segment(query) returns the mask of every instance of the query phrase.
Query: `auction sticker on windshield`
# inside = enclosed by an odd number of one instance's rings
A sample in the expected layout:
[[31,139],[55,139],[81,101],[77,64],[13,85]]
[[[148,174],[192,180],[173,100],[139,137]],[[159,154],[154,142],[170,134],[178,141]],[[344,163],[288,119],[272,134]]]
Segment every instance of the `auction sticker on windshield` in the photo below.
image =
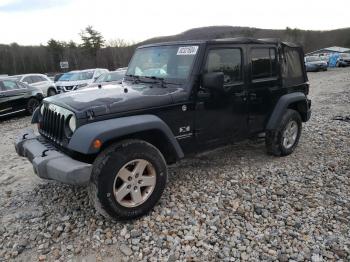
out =
[[183,47],[179,47],[178,52],[177,50],[177,55],[195,55],[197,53],[198,47],[199,46],[185,46]]

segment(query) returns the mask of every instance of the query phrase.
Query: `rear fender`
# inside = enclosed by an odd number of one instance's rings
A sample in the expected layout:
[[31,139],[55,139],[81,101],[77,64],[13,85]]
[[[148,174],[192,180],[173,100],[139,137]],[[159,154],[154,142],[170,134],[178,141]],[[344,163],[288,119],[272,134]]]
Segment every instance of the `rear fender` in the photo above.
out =
[[310,117],[310,112],[311,114],[310,107],[310,100],[308,100],[305,94],[301,92],[295,92],[293,93],[287,94],[282,96],[278,101],[270,117],[266,127],[266,130],[274,130],[279,127],[279,123],[281,122],[283,116],[288,108],[292,108],[296,110],[300,113],[301,116],[303,121],[306,122]]

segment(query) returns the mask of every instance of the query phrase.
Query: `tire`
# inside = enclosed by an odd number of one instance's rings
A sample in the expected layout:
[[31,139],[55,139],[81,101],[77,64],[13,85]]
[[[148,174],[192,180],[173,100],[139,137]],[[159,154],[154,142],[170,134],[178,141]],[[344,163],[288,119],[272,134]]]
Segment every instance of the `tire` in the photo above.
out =
[[51,87],[51,88],[48,89],[47,94],[48,97],[56,95],[57,93],[55,89]]
[[[301,134],[302,126],[302,122],[300,114],[296,111],[288,108],[286,112],[283,116],[280,124],[276,130],[272,131],[267,131],[265,140],[266,148],[268,153],[277,156],[285,156],[291,154],[295,149],[298,143]],[[290,130],[293,129],[293,132],[289,132],[290,135],[288,136],[288,130]],[[296,133],[294,134],[294,130]],[[290,138],[286,138],[287,136]]]
[[[89,197],[95,208],[100,214],[109,219],[120,221],[134,219],[144,215],[151,211],[160,198],[165,188],[167,180],[167,168],[165,160],[160,151],[152,145],[142,140],[125,140],[112,145],[100,153],[93,164],[91,179],[88,188]],[[146,181],[153,181],[154,186],[144,187],[138,188],[138,191],[133,189],[141,185],[139,180],[143,180],[142,183]],[[138,176],[136,170],[140,163],[144,163],[148,163],[146,167]],[[117,200],[116,195],[121,196],[129,190],[129,193]],[[142,199],[138,199],[140,195]],[[132,188],[128,189],[129,185]]]
[[31,97],[33,98],[31,98],[27,101],[26,108],[26,112],[28,115],[32,115],[34,111],[40,104],[39,100],[35,98]]

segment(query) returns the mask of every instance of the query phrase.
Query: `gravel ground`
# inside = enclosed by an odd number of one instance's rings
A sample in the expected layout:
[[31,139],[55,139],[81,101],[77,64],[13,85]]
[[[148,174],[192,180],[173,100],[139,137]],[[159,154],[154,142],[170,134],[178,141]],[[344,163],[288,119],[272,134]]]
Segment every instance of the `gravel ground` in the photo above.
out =
[[183,161],[169,168],[170,174],[169,184],[160,202],[150,215],[128,223],[113,223],[96,214],[89,202],[85,188],[68,186],[54,182],[40,180],[34,174],[28,161],[17,156],[12,143],[20,129],[30,126],[30,117],[19,117],[0,123],[1,145],[0,166],[0,261],[14,260],[25,261],[103,261],[234,261],[238,260],[257,261],[305,261],[332,261],[337,260],[350,261],[350,159],[350,122],[338,120],[350,115],[350,68],[309,74],[313,104],[312,120],[304,126],[299,146],[294,154],[281,158],[266,155],[263,141],[248,141],[212,151]]

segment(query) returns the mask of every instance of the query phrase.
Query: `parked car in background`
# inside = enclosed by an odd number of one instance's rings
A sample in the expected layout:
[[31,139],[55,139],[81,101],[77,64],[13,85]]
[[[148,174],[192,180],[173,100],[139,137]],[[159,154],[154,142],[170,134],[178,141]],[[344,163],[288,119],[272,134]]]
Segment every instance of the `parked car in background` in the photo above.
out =
[[342,53],[338,55],[340,56],[339,57],[337,63],[337,67],[345,67],[350,66],[350,54],[348,53]]
[[329,66],[329,60],[330,56],[328,55],[320,55],[319,57],[321,61],[323,61],[327,63],[327,66]]
[[63,73],[59,73],[55,75],[53,79],[53,80],[55,83],[60,80],[58,79],[63,75],[65,74]]
[[23,83],[27,84],[31,86],[40,88],[43,92],[44,96],[52,96],[58,93],[55,85],[53,81],[51,81],[51,79],[45,75],[41,74],[24,74],[22,75],[17,75],[11,76],[8,78],[16,80]]
[[89,69],[77,71],[71,71],[62,75],[56,83],[55,82],[58,92],[60,93],[72,91],[85,87],[92,83],[100,76],[105,73],[110,72],[106,69],[102,69],[98,68],[96,69]]
[[122,67],[118,68],[114,71],[123,71],[124,70],[125,71],[129,68],[127,67]]
[[307,56],[304,58],[305,62],[306,71],[309,72],[327,71],[327,69],[328,65],[326,61],[322,61],[320,57],[318,56]]
[[28,114],[32,114],[35,109],[39,106],[44,96],[41,89],[33,86],[30,86],[24,83],[11,79],[0,79],[0,117],[26,111]]
[[99,77],[92,83],[87,87],[105,86],[103,85],[113,84],[117,84],[121,83],[126,73],[126,69],[121,69],[119,70],[118,70],[110,72],[103,74]]

